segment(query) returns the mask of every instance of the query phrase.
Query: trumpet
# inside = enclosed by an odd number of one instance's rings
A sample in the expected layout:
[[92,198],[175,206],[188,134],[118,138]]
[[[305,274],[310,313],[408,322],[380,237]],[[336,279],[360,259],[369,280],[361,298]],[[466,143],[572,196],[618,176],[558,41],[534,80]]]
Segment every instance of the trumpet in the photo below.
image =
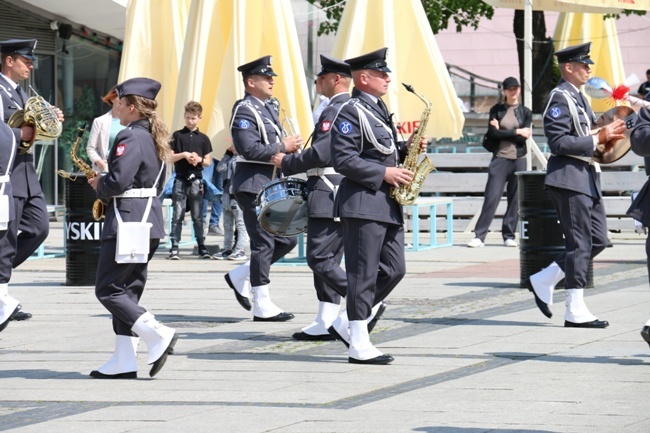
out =
[[281,110],[282,111],[283,119],[281,119],[280,124],[281,130],[283,137],[286,137],[294,135],[299,135],[299,131],[297,128],[295,123],[292,118],[288,116],[285,108],[280,109],[280,104],[279,100],[275,97],[271,97],[267,100],[269,104],[279,116]]
[[282,108],[282,112],[284,117],[281,121],[281,126],[285,137],[288,136],[299,135],[300,133],[293,119],[287,115],[286,109]]

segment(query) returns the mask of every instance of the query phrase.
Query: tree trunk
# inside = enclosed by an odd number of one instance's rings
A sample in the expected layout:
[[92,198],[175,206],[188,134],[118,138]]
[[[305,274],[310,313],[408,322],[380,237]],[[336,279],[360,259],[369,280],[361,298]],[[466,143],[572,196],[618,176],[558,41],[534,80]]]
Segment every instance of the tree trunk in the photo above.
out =
[[[544,103],[548,95],[557,83],[553,73],[554,68],[553,47],[552,39],[546,37],[546,31],[545,20],[543,11],[533,11],[532,81],[532,111],[535,113],[541,113],[544,108]],[[520,10],[515,10],[513,25],[513,30],[517,40],[517,48],[521,81],[523,84],[524,46],[524,11]]]

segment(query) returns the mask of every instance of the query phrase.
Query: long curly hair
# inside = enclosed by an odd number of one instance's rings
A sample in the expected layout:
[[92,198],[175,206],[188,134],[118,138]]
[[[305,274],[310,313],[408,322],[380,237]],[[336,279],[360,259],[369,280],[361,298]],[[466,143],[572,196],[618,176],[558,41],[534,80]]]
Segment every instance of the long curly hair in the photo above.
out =
[[156,148],[157,155],[161,161],[167,162],[171,162],[172,150],[170,146],[170,135],[167,127],[161,118],[157,115],[156,110],[158,104],[156,100],[146,98],[136,95],[128,95],[124,97],[127,101],[129,105],[133,105],[136,111],[149,120],[151,127],[151,132]]

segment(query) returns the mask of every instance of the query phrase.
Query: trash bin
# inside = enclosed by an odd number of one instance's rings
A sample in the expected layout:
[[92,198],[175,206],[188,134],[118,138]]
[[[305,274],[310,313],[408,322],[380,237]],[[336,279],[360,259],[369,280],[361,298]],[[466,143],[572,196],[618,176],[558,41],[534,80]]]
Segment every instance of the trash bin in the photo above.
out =
[[66,243],[66,286],[94,286],[96,277],[101,241],[101,233],[103,222],[96,222],[92,215],[92,206],[96,198],[96,193],[87,182],[87,178],[83,173],[72,174],[72,179],[65,179],[65,195],[66,213],[64,226]]
[[[526,171],[516,173],[518,181],[520,252],[520,287],[529,289],[529,277],[554,261],[557,256],[565,250],[565,242],[561,226],[549,194],[544,187],[545,171]],[[589,264],[587,279],[587,287],[593,288],[593,259]],[[557,286],[557,288],[564,288],[564,279]]]

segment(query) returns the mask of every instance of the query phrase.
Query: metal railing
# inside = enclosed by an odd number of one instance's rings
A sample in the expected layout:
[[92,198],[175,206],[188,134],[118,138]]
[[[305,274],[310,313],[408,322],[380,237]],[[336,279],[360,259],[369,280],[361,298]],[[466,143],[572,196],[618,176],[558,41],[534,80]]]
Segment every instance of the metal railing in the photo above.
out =
[[458,66],[446,63],[447,68],[458,97],[462,99],[470,112],[488,112],[489,108],[501,99],[501,81],[496,80],[481,76]]

